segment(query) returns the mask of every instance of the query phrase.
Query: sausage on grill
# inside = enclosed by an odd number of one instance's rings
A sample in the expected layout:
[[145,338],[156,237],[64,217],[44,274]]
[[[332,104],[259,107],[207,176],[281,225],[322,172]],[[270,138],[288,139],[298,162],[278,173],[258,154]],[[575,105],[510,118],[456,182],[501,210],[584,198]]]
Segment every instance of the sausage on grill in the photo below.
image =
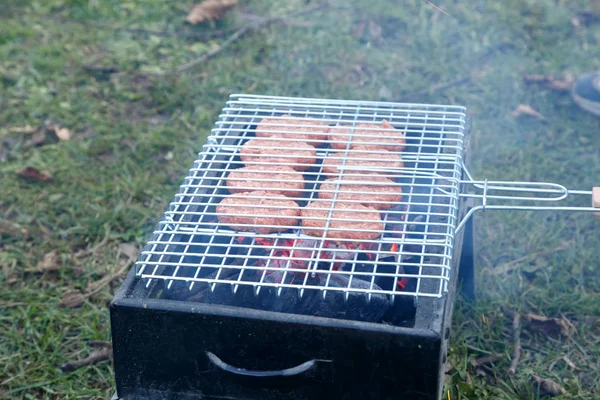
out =
[[331,219],[328,225],[329,214],[332,207],[332,202],[327,200],[315,200],[308,204],[301,212],[302,221],[302,225],[306,234],[311,236],[322,237],[329,239],[351,239],[358,242],[377,239],[383,231],[384,227],[380,214],[375,209],[354,203],[336,203],[335,208],[331,214]]
[[[352,200],[365,206],[380,210],[389,209],[395,207],[397,202],[400,202],[402,198],[402,188],[392,180],[378,175],[368,175],[352,176],[348,175],[342,177],[341,183],[337,178],[331,178],[322,182],[318,195],[320,199],[333,199],[337,190],[337,199],[342,200]],[[351,183],[344,182],[349,180]]]
[[300,197],[304,188],[304,178],[302,174],[287,166],[269,165],[253,165],[233,170],[228,176],[226,181],[228,189],[231,193],[240,193],[261,190],[268,192],[269,195],[276,194],[282,194],[289,197]]
[[217,216],[220,222],[238,231],[252,231],[262,234],[266,234],[276,232],[282,232],[297,226],[299,220],[300,208],[297,203],[280,194],[273,194],[262,191],[254,191],[245,193],[233,194],[225,197],[216,208]]
[[[387,120],[383,120],[381,126],[370,123],[363,123],[357,124],[354,128],[354,132],[352,132],[352,126],[345,125],[341,125],[330,127],[328,138],[332,148],[337,149],[355,148],[355,146],[361,146],[371,148],[382,148],[391,151],[402,151],[405,147],[405,140],[403,132],[395,129]],[[346,146],[350,140],[350,147]]]
[[[391,171],[378,171],[378,169],[402,168],[404,164],[399,154],[382,149],[365,148],[361,146],[357,146],[347,152],[339,152],[331,154],[324,159],[322,164],[322,168],[325,173],[329,175],[339,175],[341,171],[337,166],[354,167],[367,167],[366,171],[370,173],[389,174]],[[347,170],[353,173],[360,172],[360,169]]]
[[306,142],[317,146],[326,142],[329,127],[327,123],[315,119],[307,118],[295,118],[287,114],[279,118],[263,118],[256,128],[256,137],[278,137],[294,139]]
[[247,166],[269,163],[278,165],[289,166],[297,171],[303,171],[309,169],[316,161],[316,151],[315,147],[305,142],[299,141],[295,142],[281,141],[276,138],[249,139],[240,149],[240,156]]

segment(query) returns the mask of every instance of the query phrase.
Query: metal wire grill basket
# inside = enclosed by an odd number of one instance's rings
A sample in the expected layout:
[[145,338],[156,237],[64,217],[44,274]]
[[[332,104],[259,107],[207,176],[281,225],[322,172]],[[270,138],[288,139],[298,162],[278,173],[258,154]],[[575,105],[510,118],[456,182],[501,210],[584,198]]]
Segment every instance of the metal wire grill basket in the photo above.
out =
[[[256,294],[265,289],[281,294],[283,290],[296,290],[301,297],[308,290],[318,290],[324,297],[331,292],[343,293],[346,299],[353,293],[390,296],[417,296],[440,297],[445,293],[450,275],[455,235],[473,211],[489,209],[549,209],[545,206],[492,204],[504,200],[537,201],[559,201],[571,194],[592,195],[591,191],[570,191],[560,185],[543,183],[474,181],[463,164],[463,146],[466,118],[466,108],[457,106],[312,99],[264,96],[232,95],[189,173],[136,265],[136,274],[149,282],[163,279],[168,290],[176,282],[191,290],[200,283],[213,292],[218,285],[226,285],[235,294],[240,287],[251,286]],[[461,222],[458,218],[458,204],[462,196],[482,200]],[[550,207],[554,209],[592,211],[594,207]],[[469,184],[480,190],[480,195],[460,192]]]

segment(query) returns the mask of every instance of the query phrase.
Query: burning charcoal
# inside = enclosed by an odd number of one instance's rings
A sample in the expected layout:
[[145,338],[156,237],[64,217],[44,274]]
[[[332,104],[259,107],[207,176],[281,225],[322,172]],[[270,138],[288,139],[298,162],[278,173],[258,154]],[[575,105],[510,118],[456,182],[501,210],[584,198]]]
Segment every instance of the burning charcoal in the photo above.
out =
[[[210,283],[201,283],[196,285],[198,289],[197,293],[188,300],[193,301],[197,301],[206,303],[254,308],[258,307],[256,296],[254,294],[254,287],[247,285],[240,285],[234,294],[232,285],[222,283],[218,283],[212,291]],[[256,282],[260,279],[254,271],[246,271],[242,276],[242,280],[248,282]],[[215,272],[206,277],[212,279],[216,278],[217,272]],[[238,273],[230,277],[232,282],[237,280]]]
[[[350,292],[346,302],[344,292],[329,290],[324,299],[322,290],[314,289],[305,289],[303,296],[299,297],[299,290],[295,288],[283,288],[279,294],[279,288],[272,286],[262,286],[257,296],[253,285],[240,285],[235,295],[229,285],[218,284],[212,292],[207,284],[201,296],[195,296],[195,300],[207,303],[251,308],[286,313],[292,313],[325,317],[356,320],[370,322],[380,322],[391,304],[385,295],[373,294],[369,302],[366,293]],[[371,283],[358,279],[353,279],[350,285],[346,276],[332,275],[328,283],[328,287],[349,287],[367,290],[371,288]],[[313,277],[309,275],[306,279],[306,286],[324,286],[327,282],[327,274],[319,273]],[[285,278],[285,283],[291,284],[295,281],[299,284],[304,283],[305,277],[296,276],[292,273],[288,273]],[[278,274],[269,274],[262,279],[264,283],[280,283],[282,276]],[[257,273],[253,275],[245,273],[243,281],[261,281]],[[381,290],[377,285],[373,285],[373,290]]]
[[388,297],[382,294],[372,294],[369,302],[368,296],[366,292],[372,290],[382,290],[375,283],[371,289],[371,283],[360,279],[353,278],[349,285],[349,277],[344,275],[332,275],[329,282],[329,286],[334,287],[345,287],[358,288],[364,290],[364,292],[350,292],[347,302],[344,302],[345,293],[337,291],[328,292],[326,299],[329,298],[328,303],[332,311],[342,312],[344,316],[339,318],[358,320],[369,322],[380,322],[390,305]]
[[[328,290],[324,299],[322,290],[314,289],[305,289],[303,296],[299,297],[297,289],[289,288],[283,289],[280,296],[276,296],[277,288],[268,288],[262,290],[259,296],[262,309],[274,311],[343,319],[350,319],[371,322],[380,322],[390,305],[387,297],[379,294],[373,294],[369,303],[366,293],[349,292],[348,301],[345,301],[345,292]],[[366,289],[370,289],[370,283],[359,279],[353,279],[350,286],[348,282],[349,278],[345,276],[332,275],[327,287],[348,287]],[[327,282],[327,274],[318,273],[315,277],[308,276],[306,284],[310,286],[325,286]],[[378,286],[374,285],[373,290],[381,290]]]
[[[294,288],[283,288],[278,296],[279,288],[273,287],[263,287],[259,294],[259,299],[260,309],[277,312],[302,314],[309,315],[313,315],[313,309],[306,303],[306,299],[311,295],[300,298],[298,289]],[[299,284],[304,282],[305,276],[294,275],[293,273],[288,273],[285,279],[285,283],[290,284],[295,282]],[[280,282],[282,277],[273,274],[264,278],[266,282]],[[309,275],[306,279],[307,285],[318,285],[318,279],[316,280]]]

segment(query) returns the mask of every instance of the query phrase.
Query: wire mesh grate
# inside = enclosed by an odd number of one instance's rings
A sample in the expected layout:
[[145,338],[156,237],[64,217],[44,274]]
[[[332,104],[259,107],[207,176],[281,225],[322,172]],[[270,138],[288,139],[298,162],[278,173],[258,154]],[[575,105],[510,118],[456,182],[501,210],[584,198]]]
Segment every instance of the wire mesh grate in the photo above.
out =
[[257,294],[267,287],[279,294],[284,290],[297,290],[301,297],[306,290],[319,290],[324,297],[330,292],[379,294],[394,296],[418,296],[441,297],[446,290],[450,274],[458,209],[465,121],[465,108],[449,106],[244,95],[231,95],[199,156],[136,264],[136,273],[149,283],[156,279],[165,280],[167,290],[177,281],[192,290],[199,282],[213,291],[219,285],[229,286],[234,294],[241,286],[251,286]]

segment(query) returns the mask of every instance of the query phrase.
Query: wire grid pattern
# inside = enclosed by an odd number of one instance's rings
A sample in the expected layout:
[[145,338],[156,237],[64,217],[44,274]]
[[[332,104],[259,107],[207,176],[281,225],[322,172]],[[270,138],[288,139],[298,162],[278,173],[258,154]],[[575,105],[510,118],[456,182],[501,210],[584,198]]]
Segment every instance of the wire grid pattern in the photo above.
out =
[[[464,132],[466,116],[464,107],[450,106],[245,95],[232,95],[184,182],[136,263],[136,273],[150,284],[153,279],[165,280],[167,290],[175,283],[193,289],[198,283],[213,291],[219,285],[228,285],[235,294],[241,286],[252,286],[257,295],[264,288],[274,289],[277,294],[293,288],[302,296],[306,290],[319,290],[324,297],[331,291],[343,291],[346,299],[353,292],[394,296],[417,296],[440,297],[446,292],[451,268],[455,231],[457,225]],[[292,187],[284,198],[270,192],[241,194],[241,203],[217,213],[217,207],[230,193],[228,186],[238,185],[240,191],[255,189],[276,186]],[[295,227],[281,216],[290,210],[290,201],[295,201],[300,209],[322,196],[328,198],[320,214],[306,214]],[[277,137],[261,137],[262,142],[253,148],[261,157],[241,159],[240,153],[248,149],[261,121]],[[229,173],[245,166],[257,174],[250,179],[229,177]],[[387,187],[382,201],[368,197],[379,185]],[[357,147],[352,140],[360,135],[362,145],[384,146],[388,151]],[[403,134],[407,145],[401,152],[394,138]],[[313,220],[317,225],[310,236],[304,222]],[[260,171],[276,164],[278,176]],[[367,204],[378,208],[361,208],[360,213],[354,209],[365,203],[365,198],[372,200]],[[322,167],[327,158],[333,163],[333,172]],[[335,134],[324,141],[321,136],[328,128]],[[320,191],[326,178],[333,189]],[[312,148],[311,154],[289,152]],[[297,143],[299,134],[305,135],[304,144]],[[402,193],[401,199],[393,196],[395,188]],[[390,179],[381,182],[373,174]],[[397,164],[399,154],[405,165]],[[257,224],[267,229],[256,231]],[[382,221],[368,224],[371,219]]]

